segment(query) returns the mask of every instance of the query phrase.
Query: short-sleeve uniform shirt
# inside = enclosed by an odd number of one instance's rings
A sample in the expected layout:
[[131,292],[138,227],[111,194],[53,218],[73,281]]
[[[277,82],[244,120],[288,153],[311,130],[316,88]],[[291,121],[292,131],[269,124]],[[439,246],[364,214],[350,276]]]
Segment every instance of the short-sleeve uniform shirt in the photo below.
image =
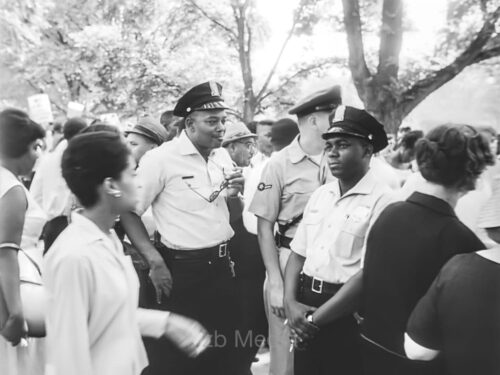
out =
[[140,217],[151,205],[155,223],[164,243],[170,248],[186,250],[208,248],[229,240],[234,234],[229,222],[229,213],[227,205],[227,190],[223,190],[214,201],[209,202],[209,198],[213,192],[219,189],[224,179],[224,171],[231,171],[234,166],[230,157],[226,151],[221,148],[213,150],[207,161],[203,158],[184,131],[179,137],[158,147],[145,154],[137,170],[137,176],[139,188],[139,201],[135,211]]
[[[273,154],[262,172],[261,179],[249,208],[250,212],[261,218],[284,225],[304,212],[304,208],[312,193],[323,184],[334,179],[328,168],[324,156],[319,164],[304,152],[299,143],[299,135],[292,142],[292,143],[277,153]],[[294,224],[284,235],[293,238],[298,224]]]
[[291,246],[292,251],[306,258],[303,268],[304,274],[332,283],[344,283],[352,276],[359,271],[366,234],[371,223],[391,200],[389,186],[379,181],[375,176],[373,171],[369,170],[365,176],[351,189],[341,196],[338,181],[331,182],[321,187],[313,193],[306,207],[303,219],[298,228]]

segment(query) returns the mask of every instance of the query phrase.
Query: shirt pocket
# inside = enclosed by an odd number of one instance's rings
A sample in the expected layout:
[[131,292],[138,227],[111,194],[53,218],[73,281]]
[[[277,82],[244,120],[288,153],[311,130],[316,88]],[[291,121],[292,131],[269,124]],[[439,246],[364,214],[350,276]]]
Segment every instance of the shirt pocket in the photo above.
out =
[[346,220],[339,233],[338,240],[338,255],[342,258],[348,259],[359,254],[363,246],[369,223],[370,211],[367,207],[360,207],[352,212]]
[[307,242],[310,243],[317,240],[320,227],[323,216],[320,212],[316,211],[314,212],[310,212],[303,218],[302,222],[305,227],[307,238]]
[[207,201],[210,194],[210,189],[197,177],[185,178],[179,177],[172,186],[170,190],[172,205],[183,211],[189,212],[202,210],[207,208],[211,203]]

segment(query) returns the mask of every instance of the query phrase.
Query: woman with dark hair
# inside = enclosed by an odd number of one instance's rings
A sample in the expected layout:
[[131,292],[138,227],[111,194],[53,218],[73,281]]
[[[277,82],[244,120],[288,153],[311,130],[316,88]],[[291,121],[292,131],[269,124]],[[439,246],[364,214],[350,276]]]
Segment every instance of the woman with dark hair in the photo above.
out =
[[69,187],[83,208],[78,212],[73,212],[71,223],[56,240],[46,256],[46,270],[44,278],[48,299],[47,318],[47,368],[58,374],[87,375],[103,375],[107,374],[138,375],[147,366],[147,359],[140,335],[158,338],[167,337],[189,356],[196,356],[208,345],[209,339],[203,327],[193,320],[169,312],[138,309],[138,280],[130,258],[124,254],[122,245],[112,229],[118,216],[134,208],[137,198],[135,180],[135,163],[121,135],[108,132],[93,132],[77,136],[70,141],[62,159],[62,173]]
[[[43,374],[43,343],[37,339],[29,339],[18,345],[23,337],[27,335],[20,289],[21,280],[40,284],[40,276],[38,269],[42,254],[41,249],[37,249],[37,243],[46,220],[43,212],[20,181],[20,177],[30,173],[39,155],[45,133],[44,129],[30,119],[26,113],[15,109],[6,109],[0,113],[0,335],[0,374]],[[37,262],[36,266],[31,262]]]
[[451,375],[467,375],[471,374],[492,375],[500,374],[500,256],[500,175],[493,180],[493,193],[482,207],[478,226],[486,230],[495,247],[473,253],[461,254],[454,257],[444,266],[425,295],[418,303],[409,319],[405,336],[405,350],[408,357],[418,360],[431,360],[440,355],[445,364],[445,373]]
[[409,317],[418,300],[424,295],[442,266],[454,255],[483,249],[484,245],[456,216],[453,209],[460,197],[474,187],[476,181],[487,165],[491,165],[494,161],[487,142],[474,128],[467,126],[442,125],[430,131],[416,146],[416,158],[421,173],[425,180],[406,201],[391,204],[383,211],[373,225],[368,235],[363,270],[356,275],[327,303],[319,308],[312,316],[315,323],[320,326],[358,309],[364,318],[361,328],[364,350],[364,362],[365,374],[431,374],[440,373],[440,363],[412,361],[406,357],[403,344],[406,325]]

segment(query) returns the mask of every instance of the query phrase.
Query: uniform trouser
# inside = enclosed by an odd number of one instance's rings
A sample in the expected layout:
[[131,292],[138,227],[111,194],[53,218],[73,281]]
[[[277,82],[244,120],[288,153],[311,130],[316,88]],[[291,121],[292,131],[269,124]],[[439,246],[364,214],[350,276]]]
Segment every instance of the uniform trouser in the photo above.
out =
[[236,299],[235,280],[229,265],[229,260],[226,256],[217,260],[172,260],[162,253],[172,274],[173,282],[173,289],[165,306],[171,311],[192,318],[200,322],[212,334],[212,341],[210,347],[196,359],[190,359],[166,339],[161,339],[157,341],[145,339],[150,365],[144,370],[143,374],[152,375],[198,375],[202,374],[225,375],[237,375],[237,360],[235,350],[235,329],[238,324],[238,313]]
[[[295,350],[294,367],[295,375],[362,375],[361,341],[358,326],[354,317],[350,315],[339,319],[321,328],[318,334],[301,350]],[[310,306],[319,307],[335,294],[319,294],[314,292],[309,288],[305,288],[299,285],[299,290],[297,298],[299,302]]]
[[263,285],[265,277],[265,268],[260,251],[257,236],[250,233],[245,229],[242,220],[232,223],[235,234],[230,242],[231,253],[231,257],[235,264],[237,291],[237,297],[241,319],[241,324],[237,332],[237,340],[236,345],[239,361],[239,374],[244,375],[251,374],[251,365],[261,345],[266,339],[268,332],[268,325],[264,307],[263,290]]
[[[290,333],[288,325],[284,325],[284,320],[273,314],[270,306],[269,289],[269,281],[267,277],[264,286],[264,295],[266,307],[266,312],[269,324],[269,336],[270,358],[270,375],[293,375],[293,352],[289,352],[290,342]],[[283,274],[291,252],[289,249],[282,247],[279,250],[279,261],[281,270]]]

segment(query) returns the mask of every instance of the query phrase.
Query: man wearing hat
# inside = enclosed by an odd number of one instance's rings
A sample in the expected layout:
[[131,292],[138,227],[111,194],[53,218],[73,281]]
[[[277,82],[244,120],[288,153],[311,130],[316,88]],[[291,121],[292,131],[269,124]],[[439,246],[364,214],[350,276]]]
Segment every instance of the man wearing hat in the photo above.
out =
[[342,285],[360,270],[366,234],[370,225],[390,200],[388,193],[392,190],[384,183],[379,181],[369,166],[373,154],[387,146],[387,138],[382,124],[365,111],[351,107],[339,106],[331,118],[331,128],[322,136],[326,141],[325,150],[330,170],[337,180],[324,185],[313,193],[305,209],[304,216],[290,245],[292,251],[285,273],[285,309],[294,337],[294,344],[302,349],[295,352],[294,365],[295,374],[361,374],[361,360],[357,322],[353,316],[346,315],[328,324],[317,327],[322,323],[315,320],[314,311],[335,295]]
[[[231,223],[235,233],[234,237],[230,240],[231,257],[235,264],[237,291],[237,297],[241,321],[237,333],[237,340],[242,345],[237,345],[237,356],[239,367],[238,374],[250,374],[253,360],[262,343],[267,335],[267,326],[262,291],[265,274],[265,270],[260,253],[257,237],[246,230],[242,215]],[[248,181],[247,177],[250,170],[251,160],[256,151],[256,143],[257,135],[252,133],[243,123],[237,122],[227,125],[222,146],[227,150],[233,161],[239,168],[244,168],[245,182],[245,195]]]
[[[293,373],[293,365],[292,354],[289,350],[289,330],[285,323],[285,314],[283,306],[283,273],[290,254],[289,246],[303,213],[306,204],[313,191],[332,178],[323,156],[324,140],[320,137],[329,127],[328,114],[341,103],[340,87],[336,86],[317,92],[305,98],[288,111],[298,117],[299,134],[290,145],[272,155],[263,172],[249,210],[258,217],[258,238],[267,274],[265,290],[269,324],[270,364],[270,373],[274,375],[289,375]],[[275,237],[274,229],[277,222],[279,230]]]
[[[156,288],[158,303],[166,300],[166,308],[174,312],[181,313],[197,320],[211,332],[213,341],[211,347],[196,359],[187,358],[167,341],[158,341],[156,349],[148,353],[151,362],[145,374],[235,374],[234,340],[237,312],[235,283],[233,265],[229,256],[228,242],[234,234],[230,224],[230,208],[241,210],[240,192],[243,184],[242,174],[234,169],[233,164],[227,152],[220,148],[224,137],[227,106],[221,96],[222,87],[219,83],[211,81],[193,87],[180,98],[174,109],[174,115],[184,118],[185,128],[178,137],[145,154],[137,170],[139,185],[138,203],[135,210],[121,217],[122,225],[133,244],[146,258],[150,267],[150,278]],[[157,248],[150,242],[140,216],[151,206],[159,236]]]
[[232,123],[227,126],[222,143],[222,147],[226,149],[234,163],[239,167],[248,167],[255,152],[256,148],[256,144],[255,142],[257,135],[250,132],[250,131],[242,122],[235,122],[237,123]]
[[157,123],[152,119],[148,117],[140,119],[132,129],[125,132],[128,144],[132,154],[137,164],[138,164],[142,157],[146,152],[159,146],[167,140],[168,134],[164,127]]

